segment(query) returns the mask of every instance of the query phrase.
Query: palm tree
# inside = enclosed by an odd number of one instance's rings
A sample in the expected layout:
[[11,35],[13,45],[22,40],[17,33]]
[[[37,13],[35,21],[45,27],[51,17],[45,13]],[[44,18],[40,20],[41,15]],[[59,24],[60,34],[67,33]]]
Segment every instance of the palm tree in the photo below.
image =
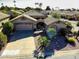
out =
[[41,8],[43,4],[41,3],[39,3],[39,7]]
[[35,5],[39,6],[41,8],[43,4],[41,3],[37,3],[39,2],[35,3]]
[[35,7],[36,6],[40,3],[36,2],[38,3],[35,3]]
[[3,2],[2,4],[1,2],[1,6],[4,6]]
[[14,3],[14,7],[16,7],[16,1],[14,0],[13,3]]

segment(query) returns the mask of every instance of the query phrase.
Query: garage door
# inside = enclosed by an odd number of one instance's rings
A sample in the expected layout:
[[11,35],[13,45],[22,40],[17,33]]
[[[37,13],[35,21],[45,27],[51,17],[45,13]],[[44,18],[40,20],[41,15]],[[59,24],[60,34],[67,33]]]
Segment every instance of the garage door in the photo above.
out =
[[33,29],[32,24],[22,23],[18,24],[15,25],[15,30],[32,30]]

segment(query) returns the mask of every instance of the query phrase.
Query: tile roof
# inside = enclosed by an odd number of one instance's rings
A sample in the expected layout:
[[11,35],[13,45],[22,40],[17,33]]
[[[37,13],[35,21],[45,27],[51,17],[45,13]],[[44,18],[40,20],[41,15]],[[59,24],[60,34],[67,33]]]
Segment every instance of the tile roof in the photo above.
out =
[[34,10],[29,10],[31,11],[28,11],[24,14],[31,16],[45,16],[45,15],[39,12]]
[[36,21],[38,21],[36,19],[29,16],[25,14],[21,14],[23,15],[20,15],[12,19],[11,21],[13,21],[23,16],[31,20]]
[[4,19],[5,18],[9,17],[10,16],[1,12],[0,13],[0,20]]
[[50,24],[58,21],[59,20],[51,16],[50,16],[48,17],[45,19],[44,18],[44,23],[45,21],[46,25],[50,25]]

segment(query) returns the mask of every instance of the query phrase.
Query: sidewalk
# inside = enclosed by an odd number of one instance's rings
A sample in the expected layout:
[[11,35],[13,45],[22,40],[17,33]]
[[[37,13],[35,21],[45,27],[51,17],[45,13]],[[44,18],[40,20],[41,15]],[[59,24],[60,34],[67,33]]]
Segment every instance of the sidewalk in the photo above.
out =
[[75,50],[71,50],[67,51],[56,51],[55,54],[47,58],[48,59],[79,59],[79,49]]

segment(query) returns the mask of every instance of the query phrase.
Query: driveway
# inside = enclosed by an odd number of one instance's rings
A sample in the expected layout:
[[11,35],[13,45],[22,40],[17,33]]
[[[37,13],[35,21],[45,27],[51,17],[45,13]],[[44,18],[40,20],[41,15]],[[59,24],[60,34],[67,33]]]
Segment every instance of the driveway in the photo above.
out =
[[34,37],[30,37],[26,38],[23,38],[23,39],[12,42],[8,43],[6,47],[1,56],[19,56],[22,55],[20,56],[24,55],[28,56],[31,55],[32,56],[35,49]]
[[28,56],[30,56],[28,55],[33,56],[33,53],[36,48],[35,49],[35,44],[33,34],[33,32],[25,31],[18,31],[14,33],[10,36],[10,41],[12,41],[8,43],[3,52],[1,56],[23,56],[21,55],[25,56],[23,55]]

